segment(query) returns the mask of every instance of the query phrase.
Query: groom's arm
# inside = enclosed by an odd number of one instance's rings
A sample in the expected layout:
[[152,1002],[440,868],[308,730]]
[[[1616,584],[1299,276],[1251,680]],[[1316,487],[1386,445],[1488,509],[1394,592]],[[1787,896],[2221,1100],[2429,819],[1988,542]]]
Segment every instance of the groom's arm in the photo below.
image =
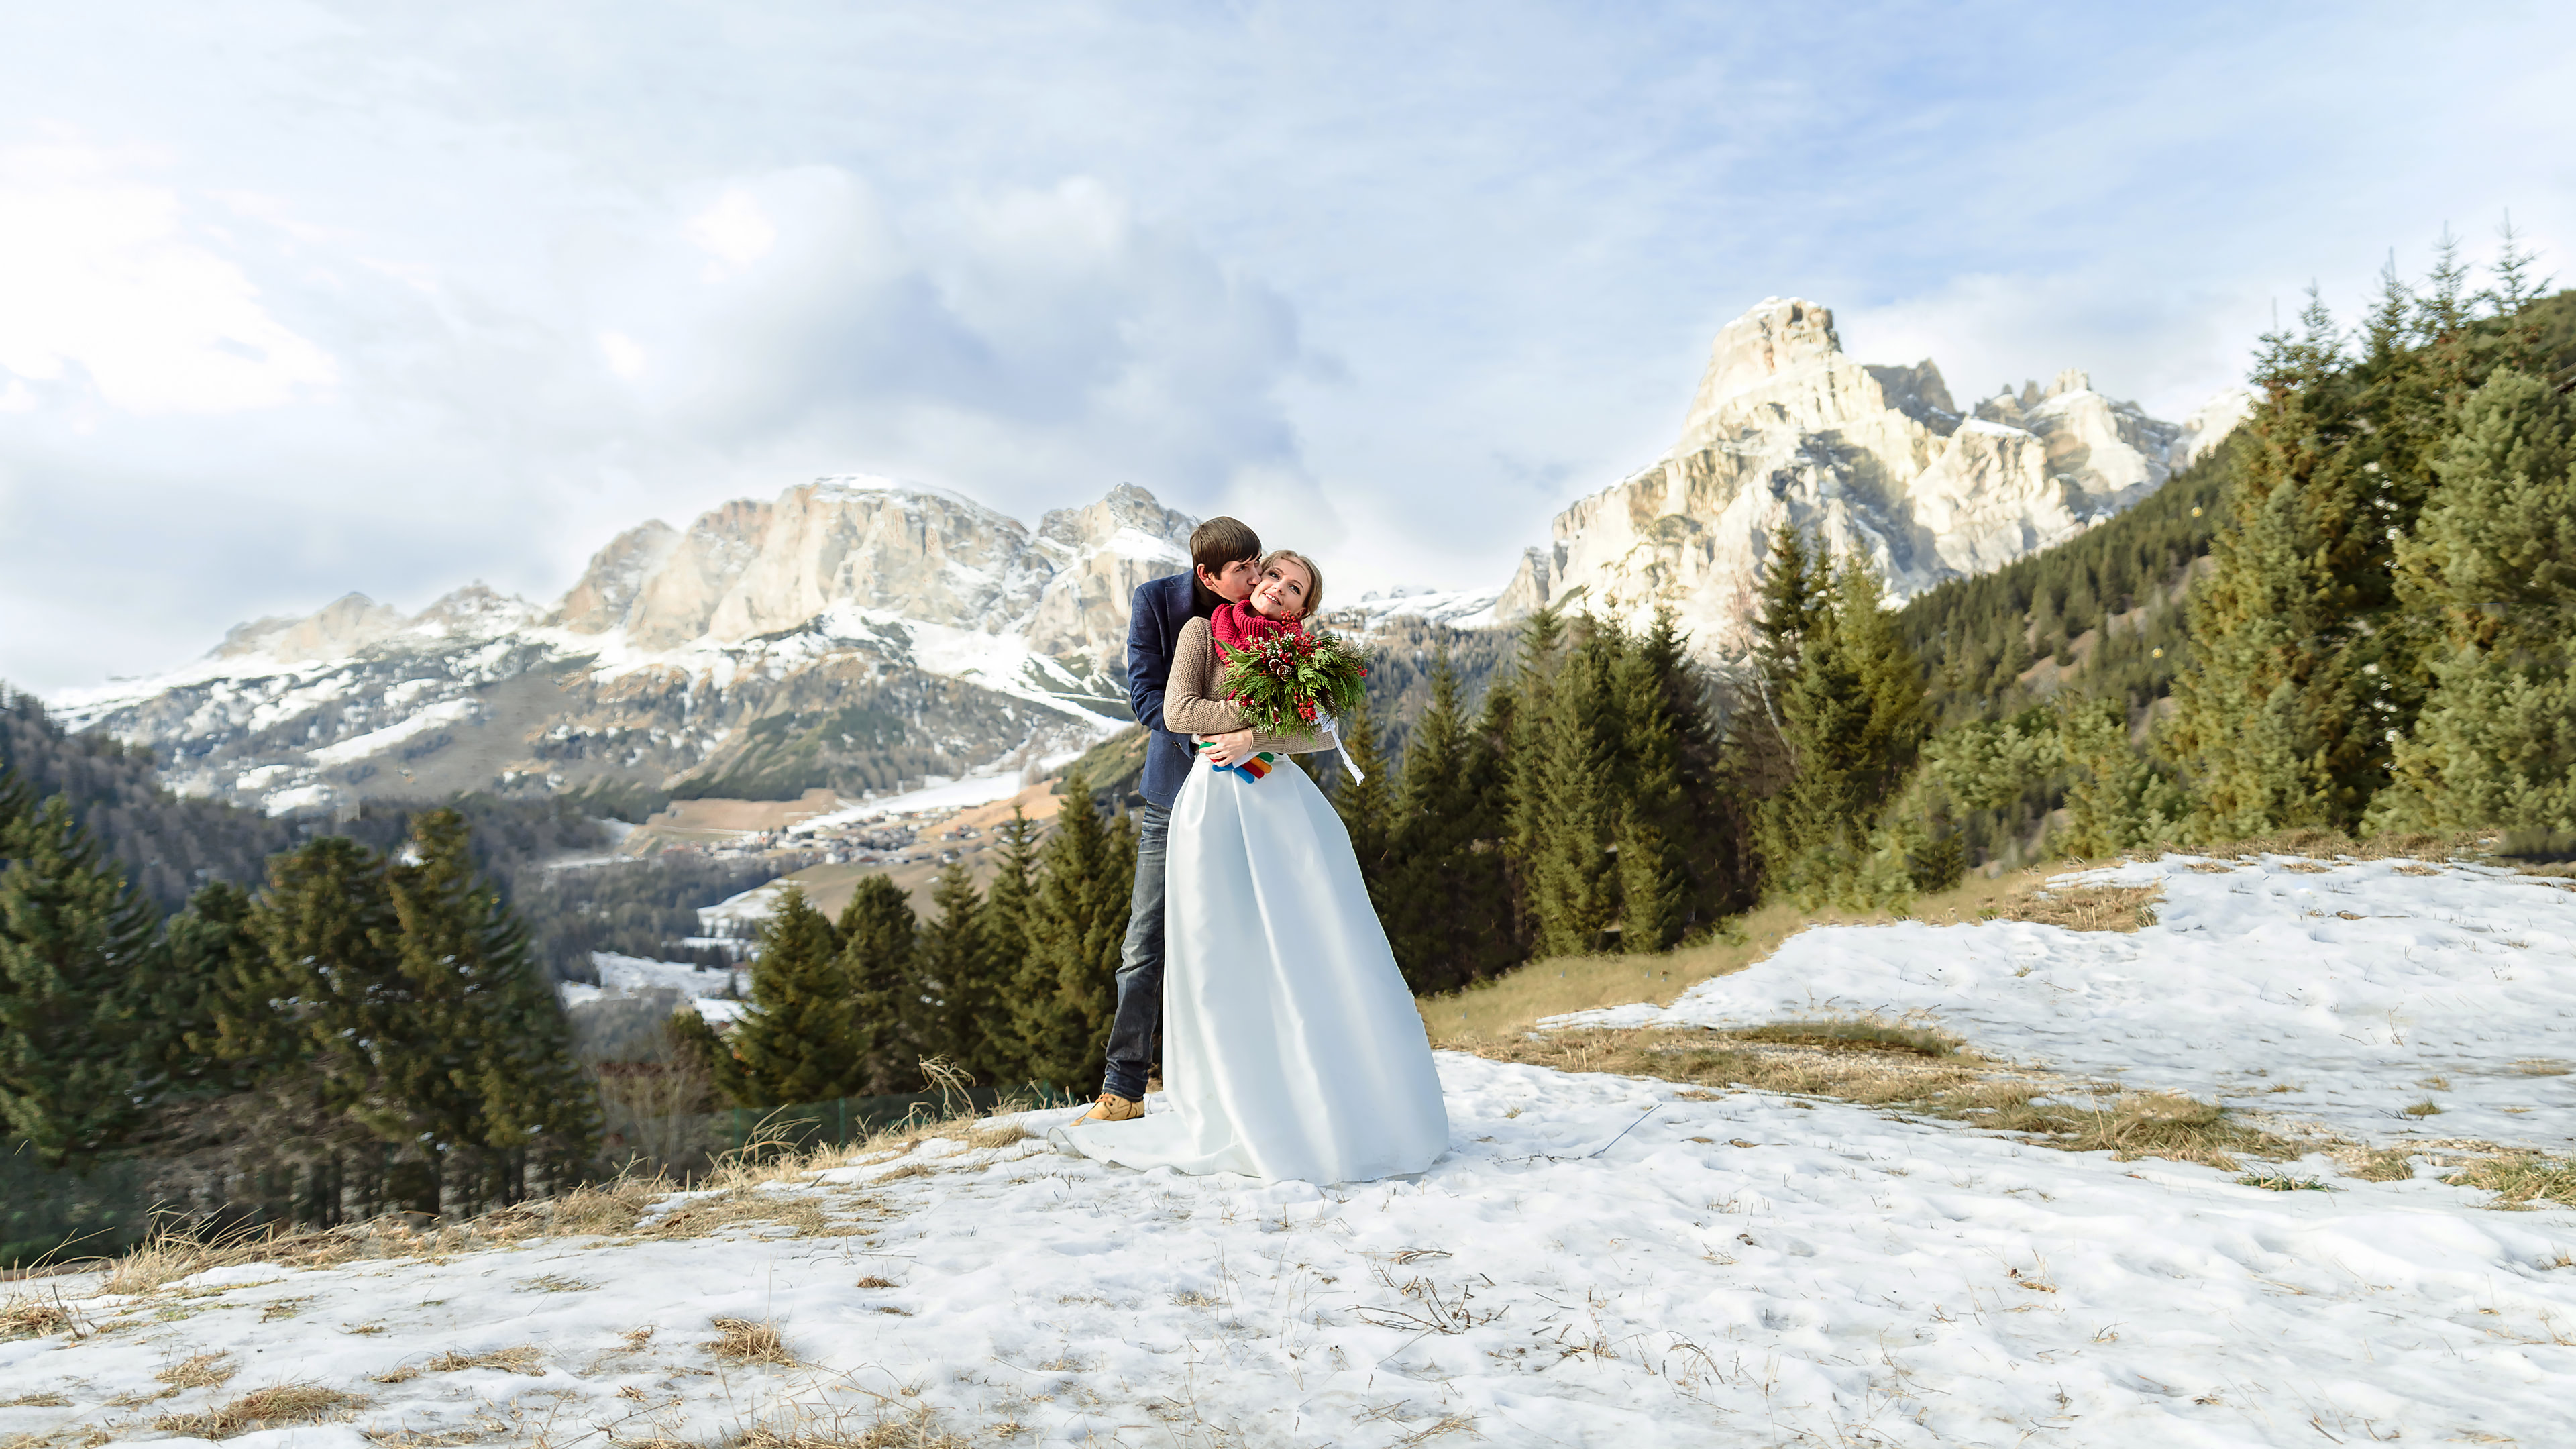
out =
[[1139,585],[1131,599],[1131,624],[1127,649],[1127,665],[1131,710],[1137,722],[1149,731],[1164,730],[1163,705],[1171,668],[1170,647],[1158,616],[1158,602],[1154,596],[1157,580]]

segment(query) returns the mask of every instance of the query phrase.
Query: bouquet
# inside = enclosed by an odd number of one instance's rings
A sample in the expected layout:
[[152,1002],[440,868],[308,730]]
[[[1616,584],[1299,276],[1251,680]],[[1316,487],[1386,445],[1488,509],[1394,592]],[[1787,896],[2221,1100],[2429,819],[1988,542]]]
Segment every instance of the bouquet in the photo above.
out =
[[1241,647],[1219,646],[1224,655],[1223,686],[1241,707],[1244,726],[1271,735],[1329,727],[1328,717],[1346,716],[1365,700],[1367,665],[1364,655],[1332,632],[1293,626],[1265,633]]

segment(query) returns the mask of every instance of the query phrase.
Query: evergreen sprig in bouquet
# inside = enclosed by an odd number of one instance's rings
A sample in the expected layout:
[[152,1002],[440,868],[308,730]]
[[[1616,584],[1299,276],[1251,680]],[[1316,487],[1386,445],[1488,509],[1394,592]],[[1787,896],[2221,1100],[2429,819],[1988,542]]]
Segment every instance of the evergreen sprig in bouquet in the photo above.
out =
[[1365,655],[1331,631],[1298,626],[1267,633],[1243,647],[1225,647],[1223,683],[1227,693],[1241,706],[1244,726],[1268,735],[1314,728],[1327,718],[1347,716],[1364,702],[1368,669]]

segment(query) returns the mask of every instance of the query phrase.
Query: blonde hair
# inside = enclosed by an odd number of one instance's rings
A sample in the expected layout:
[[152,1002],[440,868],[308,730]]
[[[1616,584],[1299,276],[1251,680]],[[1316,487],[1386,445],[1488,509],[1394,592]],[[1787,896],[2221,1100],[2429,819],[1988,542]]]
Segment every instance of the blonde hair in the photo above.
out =
[[1309,573],[1309,590],[1300,615],[1300,619],[1311,617],[1320,611],[1324,590],[1324,582],[1320,568],[1307,556],[1290,549],[1277,549],[1259,558],[1256,572],[1265,575],[1272,566],[1282,561],[1295,562]]

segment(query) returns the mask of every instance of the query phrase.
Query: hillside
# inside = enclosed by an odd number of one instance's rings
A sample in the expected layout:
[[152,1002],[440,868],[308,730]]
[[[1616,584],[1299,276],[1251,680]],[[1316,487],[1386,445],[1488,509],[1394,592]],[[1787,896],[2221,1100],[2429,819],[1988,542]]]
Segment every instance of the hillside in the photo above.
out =
[[[1977,576],[1945,581],[1905,602],[1899,627],[1926,667],[1935,727],[2006,718],[2063,693],[2122,699],[2137,726],[2169,691],[2177,670],[2188,667],[2190,638],[2182,598],[2224,515],[2227,480],[2248,440],[2239,434],[2216,440],[2138,505],[2056,544]],[[2514,324],[2532,329],[2559,388],[2576,387],[2576,289],[2532,303]],[[2474,325],[2480,334],[2493,334],[2508,324],[2489,317]]]
[[[314,1442],[950,1445],[1079,1442],[1118,1431],[1181,1444],[1592,1443],[2076,1443],[2555,1442],[2576,1314],[2576,1223],[2561,1163],[2451,1140],[2441,1121],[2370,1112],[2370,1095],[2481,1061],[2494,1081],[2460,1086],[2482,1125],[2554,1098],[2566,1078],[2505,1070],[2511,1056],[2564,1051],[2548,1002],[2570,986],[2573,896],[2476,868],[2327,867],[2271,856],[2214,876],[2169,859],[2175,919],[2132,936],[2030,924],[1844,928],[1797,937],[1772,961],[1687,999],[1687,1033],[1568,1030],[1526,1046],[1571,1070],[1440,1052],[1453,1148],[1419,1178],[1338,1187],[1133,1173],[1053,1153],[1041,1135],[1071,1108],[915,1127],[812,1158],[737,1168],[691,1193],[633,1181],[427,1233],[389,1221],[262,1247],[138,1254],[117,1272],[39,1280],[0,1305],[0,1434],[225,1435],[256,1427]],[[2013,1026],[2013,1009],[1914,1020],[1918,1039],[1951,1026],[1987,1057],[1800,1045],[1798,981],[1818,967],[1892,954],[1917,975],[2031,958],[2024,994],[2086,988],[2232,911],[2272,918],[2267,988],[2327,994],[2285,1061],[2244,1032],[2130,1058],[2113,1049],[2166,1020],[2154,991],[2102,990],[2081,1033]],[[2435,969],[2521,1004],[2485,1042],[2454,1043],[2451,1017],[2404,1041],[2338,1042],[2331,1016],[2371,1035],[2373,953],[2400,949],[2379,924],[2298,944],[2302,892],[2397,920]],[[2263,1111],[2262,1083],[2285,1078],[2356,1124],[2350,1137]],[[2480,928],[2538,913],[2510,982],[2477,968]],[[2171,1095],[2215,1069],[2242,1080],[2235,1111]],[[2165,1092],[2128,1092],[2079,1072],[2135,1060]]]
[[217,802],[177,796],[160,781],[151,752],[100,734],[73,734],[52,718],[38,699],[0,684],[0,770],[14,775],[39,799],[66,795],[79,821],[124,865],[128,881],[162,913],[177,909],[197,886],[217,880],[248,886],[262,879],[267,856],[300,842],[304,832],[295,824]]
[[1925,667],[1935,727],[2005,717],[2065,690],[2123,698],[2136,719],[2167,693],[2188,641],[2182,598],[2195,564],[2206,555],[2218,524],[2227,471],[2238,443],[2232,440],[2188,467],[2142,504],[2057,546],[1978,577],[1947,582],[1901,607],[1898,627]]

